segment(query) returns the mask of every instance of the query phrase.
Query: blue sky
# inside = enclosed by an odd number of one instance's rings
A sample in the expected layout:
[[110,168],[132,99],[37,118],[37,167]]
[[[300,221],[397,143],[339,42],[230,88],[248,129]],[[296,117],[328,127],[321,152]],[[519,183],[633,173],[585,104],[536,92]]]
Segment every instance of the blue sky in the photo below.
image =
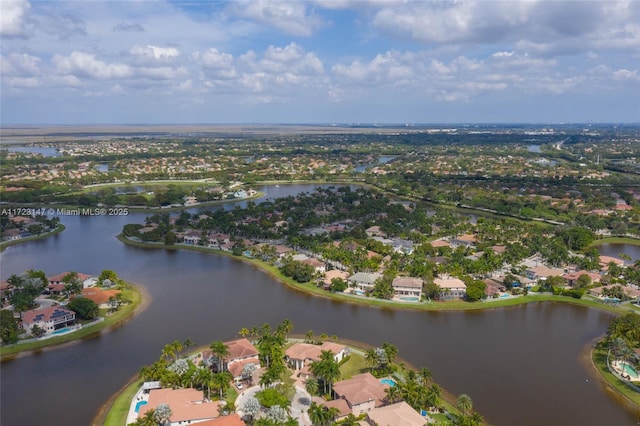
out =
[[197,1],[0,1],[1,68],[0,119],[1,125],[22,124],[173,123],[323,123],[580,122],[640,122],[640,1],[426,1],[354,0],[201,2]]

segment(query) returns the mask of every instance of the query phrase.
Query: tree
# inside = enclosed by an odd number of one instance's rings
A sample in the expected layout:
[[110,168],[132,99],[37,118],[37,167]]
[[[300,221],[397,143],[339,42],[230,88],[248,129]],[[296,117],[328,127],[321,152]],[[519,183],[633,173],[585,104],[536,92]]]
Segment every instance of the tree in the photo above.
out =
[[97,304],[91,300],[83,297],[76,297],[67,305],[67,309],[68,308],[76,313],[77,317],[84,320],[91,320],[96,318],[99,312],[99,308]]
[[576,282],[575,288],[581,289],[590,286],[592,281],[590,276],[586,274],[581,274],[578,278]]
[[267,412],[266,417],[277,424],[282,424],[286,422],[288,415],[286,409],[278,405],[276,405],[271,407]]
[[36,324],[35,323],[31,329],[31,333],[35,338],[43,336],[46,332],[46,331]]
[[313,375],[323,381],[323,385],[324,393],[327,394],[327,387],[330,393],[332,383],[340,378],[341,374],[339,369],[339,365],[335,359],[332,351],[321,351],[320,360],[314,362],[310,365],[310,369]]
[[212,352],[212,355],[216,357],[217,363],[217,371],[222,373],[224,365],[224,358],[230,354],[229,349],[222,341],[215,341],[210,344],[210,348]]
[[466,417],[467,413],[470,412],[473,406],[472,400],[470,396],[466,394],[462,394],[457,397],[456,404],[457,408],[461,411],[463,416]]
[[163,425],[170,423],[172,414],[173,414],[171,409],[168,404],[159,404],[155,409],[155,413],[154,418],[158,424]]
[[219,397],[221,401],[223,398],[223,394],[231,385],[231,381],[233,380],[233,376],[228,372],[221,372],[213,374],[212,383],[213,387],[219,390]]
[[313,396],[318,394],[319,387],[318,380],[314,378],[308,378],[305,382],[305,388],[307,392]]
[[346,281],[340,278],[332,278],[330,286],[330,290],[333,292],[343,292],[347,289],[348,285]]
[[308,411],[309,416],[311,421],[314,426],[325,426],[330,424],[331,418],[329,413],[326,407],[316,404],[316,402],[312,402]]
[[261,406],[258,400],[254,397],[248,397],[241,409],[245,416],[249,416],[249,421],[252,422],[255,417],[261,410]]
[[9,344],[16,343],[18,340],[19,331],[18,326],[18,322],[14,316],[12,311],[8,310],[0,310],[0,338],[4,344]]
[[249,384],[251,385],[253,381],[253,375],[257,368],[256,364],[251,363],[253,364],[247,364],[243,366],[242,373],[242,377],[249,380]]

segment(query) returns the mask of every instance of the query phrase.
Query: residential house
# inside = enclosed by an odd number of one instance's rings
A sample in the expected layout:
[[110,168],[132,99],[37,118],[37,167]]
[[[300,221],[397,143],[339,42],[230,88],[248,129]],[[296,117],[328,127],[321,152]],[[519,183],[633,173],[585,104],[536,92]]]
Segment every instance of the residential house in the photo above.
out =
[[624,260],[614,257],[601,255],[599,258],[599,263],[601,270],[601,271],[605,272],[608,271],[609,265],[609,264],[613,263],[616,265],[621,267],[624,266]]
[[9,297],[13,294],[14,290],[15,290],[13,285],[8,282],[4,280],[0,281],[0,301],[3,302],[7,301]]
[[371,226],[365,230],[365,234],[366,233],[368,237],[376,237],[374,236],[381,237],[385,237],[388,235],[383,231],[381,230],[380,226]]
[[332,269],[334,270],[326,271],[324,274],[324,279],[323,281],[325,285],[330,285],[332,280],[335,278],[338,278],[347,281],[348,277],[349,277],[349,273],[345,271],[341,271],[337,269]]
[[197,423],[198,426],[246,426],[246,423],[242,420],[238,414],[233,414],[231,415],[223,416],[212,420],[208,420],[201,422]]
[[430,243],[433,248],[437,248],[450,247],[450,243],[446,241],[441,239],[440,240],[436,240],[431,242]]
[[114,297],[122,291],[118,290],[109,290],[97,288],[86,288],[81,290],[81,297],[91,300],[98,305],[100,309],[105,309],[110,308],[109,303],[109,298]]
[[147,404],[140,406],[138,418],[142,418],[147,411],[154,409],[163,404],[169,405],[171,411],[170,426],[179,426],[189,424],[193,424],[219,417],[219,409],[220,405],[219,401],[209,401],[204,398],[203,392],[192,388],[180,389],[152,389],[149,393]]
[[457,237],[452,240],[452,246],[456,246],[473,247],[477,242],[476,236],[472,234],[464,234]]
[[589,294],[598,297],[602,297],[603,290],[607,289],[609,290],[614,287],[619,286],[622,288],[622,292],[628,297],[632,299],[636,299],[640,300],[640,290],[629,286],[622,285],[616,284],[612,284],[614,285],[609,285],[600,287],[596,287],[589,290]]
[[285,351],[285,359],[291,367],[296,370],[302,370],[309,366],[312,363],[320,360],[322,351],[331,351],[334,355],[335,362],[340,362],[351,352],[347,346],[332,342],[325,342],[321,345],[317,345],[306,343],[295,343]]
[[195,245],[199,244],[202,235],[201,232],[196,231],[194,230],[184,232],[183,241],[186,244]]
[[52,306],[41,309],[35,309],[24,312],[22,316],[22,323],[23,327],[27,332],[31,332],[34,326],[37,326],[48,334],[75,323],[75,312],[60,306]]
[[[245,338],[230,341],[224,342],[228,349],[229,354],[223,359],[223,370],[231,373],[235,381],[247,379],[243,374],[245,365],[253,364],[259,368],[259,351]],[[206,364],[211,366],[217,369],[217,358],[209,351],[203,351],[203,357]]]
[[586,271],[579,271],[575,272],[569,273],[562,275],[562,276],[568,286],[575,286],[580,276],[585,275],[589,276],[592,284],[600,282],[601,276],[600,274]]
[[333,385],[333,391],[337,398],[346,400],[353,415],[357,416],[370,411],[377,407],[383,406],[386,395],[385,391],[389,388],[389,384],[384,384],[378,379],[369,373],[363,373],[352,377],[351,379],[335,382]]
[[546,266],[536,266],[526,270],[525,273],[526,278],[533,280],[545,279],[549,278],[553,276],[561,276],[564,274],[564,270],[560,268],[550,268]]
[[[97,283],[97,279],[88,274],[81,273],[77,273],[77,277],[80,282],[82,282],[84,288],[92,287]],[[64,285],[64,280],[71,272],[67,271],[47,278],[48,282],[50,286],[55,285],[60,285],[60,284]]]
[[430,422],[428,417],[424,417],[414,409],[405,401],[402,401],[391,405],[375,408],[367,413],[366,418],[369,425],[374,426],[393,426],[397,425],[408,426],[423,426]]
[[423,280],[419,278],[411,277],[397,277],[392,281],[392,285],[395,297],[402,300],[409,300],[406,298],[417,298],[419,301],[422,296],[422,292]]
[[482,281],[485,283],[485,293],[488,298],[497,297],[500,293],[505,291],[507,289],[502,282],[495,279],[486,279]]
[[348,278],[348,282],[359,291],[364,293],[373,290],[374,285],[376,280],[382,278],[382,274],[376,273],[359,272],[354,274]]
[[321,274],[325,272],[326,271],[326,267],[325,263],[317,259],[313,258],[308,258],[300,262],[309,265],[313,267],[315,272]]
[[447,278],[435,278],[433,282],[441,288],[441,297],[446,300],[447,299],[461,299],[465,297],[466,293],[466,285],[461,279],[454,277],[449,277]]

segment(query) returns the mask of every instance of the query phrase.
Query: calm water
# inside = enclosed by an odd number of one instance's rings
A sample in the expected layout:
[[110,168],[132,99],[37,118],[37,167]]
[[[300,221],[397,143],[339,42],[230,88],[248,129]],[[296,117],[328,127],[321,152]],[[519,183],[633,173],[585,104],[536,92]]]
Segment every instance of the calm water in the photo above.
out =
[[[593,310],[558,304],[541,304],[474,313],[438,313],[395,311],[339,303],[288,290],[260,271],[235,259],[193,252],[176,252],[128,247],[114,239],[125,223],[142,221],[145,214],[133,214],[127,217],[65,217],[62,222],[68,227],[63,233],[46,240],[11,247],[1,255],[1,278],[30,268],[43,269],[50,275],[71,269],[96,275],[103,269],[114,269],[125,279],[144,284],[154,298],[149,308],[122,327],[84,342],[3,363],[1,371],[1,422],[2,426],[50,424],[87,425],[104,400],[120,388],[142,365],[154,361],[166,342],[191,337],[200,345],[219,339],[232,339],[240,328],[292,319],[297,334],[312,329],[316,334],[325,333],[378,345],[386,341],[396,344],[402,357],[416,366],[429,366],[439,384],[454,394],[467,393],[473,397],[474,405],[493,425],[634,425],[640,419],[624,409],[603,391],[592,377],[590,370],[576,360],[585,344],[605,331],[611,315]],[[297,187],[279,187],[277,191],[292,192]]]
[[45,157],[55,157],[60,156],[60,154],[55,147],[47,147],[17,146],[11,146],[6,149],[11,152],[31,153],[35,154],[39,154]]

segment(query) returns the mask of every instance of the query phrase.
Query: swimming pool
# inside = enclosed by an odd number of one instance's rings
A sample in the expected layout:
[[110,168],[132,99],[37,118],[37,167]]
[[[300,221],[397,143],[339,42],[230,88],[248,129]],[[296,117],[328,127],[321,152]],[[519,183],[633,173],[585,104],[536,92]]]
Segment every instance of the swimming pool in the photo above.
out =
[[73,331],[73,328],[71,327],[66,327],[55,331],[51,333],[53,335],[57,335],[62,334]]
[[632,366],[628,364],[624,364],[624,372],[628,374],[633,379],[637,379],[639,378],[639,374],[636,371]]
[[503,298],[507,298],[511,296],[510,294],[506,293],[503,294],[498,297]]
[[419,298],[417,297],[400,297],[399,299],[403,301],[419,302]]
[[144,400],[142,400],[137,402],[135,408],[135,412],[138,413],[140,409],[141,406],[148,404],[148,402]]
[[386,378],[382,379],[379,381],[383,384],[389,385],[391,387],[395,387],[396,383],[396,382],[390,379]]

